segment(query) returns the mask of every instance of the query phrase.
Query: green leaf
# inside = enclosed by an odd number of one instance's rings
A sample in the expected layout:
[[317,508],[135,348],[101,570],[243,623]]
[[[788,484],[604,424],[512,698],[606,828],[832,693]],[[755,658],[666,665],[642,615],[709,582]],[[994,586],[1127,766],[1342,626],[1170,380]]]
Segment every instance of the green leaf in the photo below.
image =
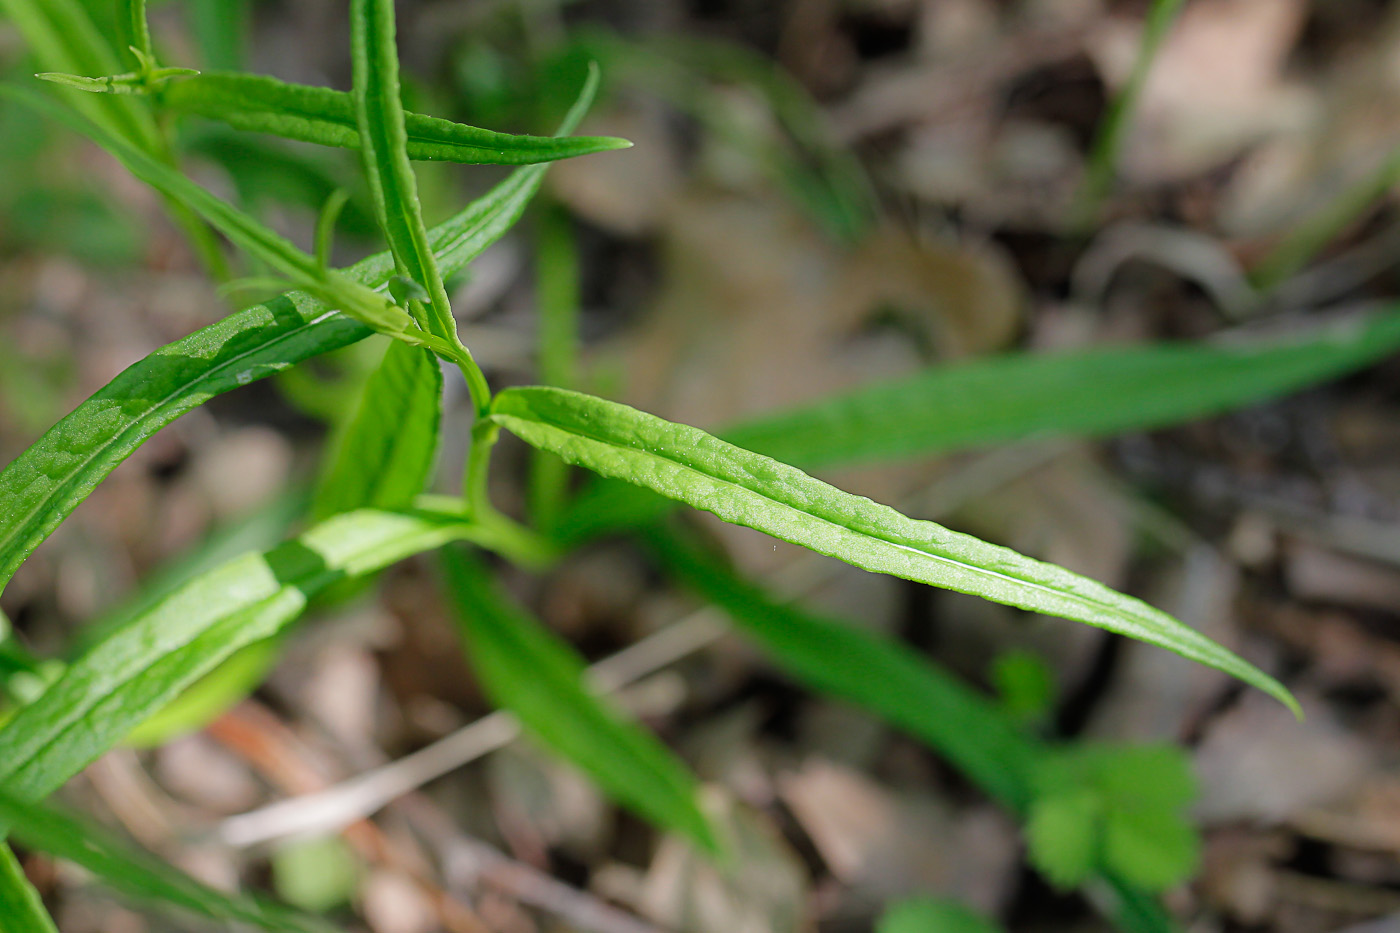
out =
[[1106,866],[1128,881],[1149,890],[1162,891],[1189,880],[1197,868],[1200,856],[1200,838],[1194,827],[1176,810],[1160,807],[1144,807],[1139,809],[1110,811],[1105,817],[1103,858]]
[[248,553],[190,581],[89,648],[47,690],[0,728],[0,783],[25,799],[42,799],[240,648],[272,637],[298,617],[311,597],[339,580],[361,576],[452,540],[481,539],[487,533],[455,516],[422,512],[400,513],[364,510],[341,515],[266,553]]
[[807,407],[753,421],[721,433],[730,442],[806,467],[884,460],[1057,435],[1092,436],[1150,429],[1215,414],[1286,394],[1376,362],[1400,350],[1400,312],[1392,310],[1320,326],[1279,338],[1108,348],[1065,354],[1010,355],[941,366],[904,378],[862,388]]
[[[352,0],[350,13],[353,78],[353,104],[362,160],[379,221],[400,272],[426,290],[425,316],[418,319],[425,330],[455,342],[457,333],[446,291],[431,248],[418,199],[416,179],[407,153],[407,135],[400,90],[394,0]],[[482,386],[470,386],[480,406],[490,394]]]
[[393,509],[409,506],[429,481],[437,449],[442,411],[443,376],[436,357],[425,350],[391,340],[380,363],[366,381],[354,413],[337,438],[315,496],[312,513],[317,520],[362,507]]
[[877,923],[875,933],[998,933],[999,927],[978,913],[955,901],[938,898],[916,898],[898,903],[886,909]]
[[505,390],[492,405],[492,419],[525,441],[606,476],[627,481],[710,512],[724,520],[745,525],[865,569],[959,591],[1025,609],[1080,621],[1157,645],[1233,675],[1265,691],[1297,712],[1297,702],[1277,681],[1165,613],[1086,578],[929,522],[913,520],[890,508],[841,491],[790,466],[727,443],[692,427],[675,424],[623,405],[566,390],[532,387]]
[[1003,713],[1015,722],[1027,726],[1043,724],[1053,711],[1056,697],[1056,685],[1053,671],[1039,655],[1025,649],[1013,649],[997,657],[989,674],[999,696],[999,706]]
[[[78,0],[0,0],[0,11],[7,13],[20,31],[40,65],[45,71],[92,76],[111,75],[120,70],[119,59]],[[102,129],[150,155],[173,165],[171,154],[147,104],[134,96],[59,92],[68,103]],[[167,198],[167,209],[194,246],[206,268],[218,281],[228,278],[227,264],[211,231],[185,207]]]
[[779,667],[816,691],[852,702],[921,740],[948,759],[985,792],[1015,812],[1024,812],[1034,797],[1034,776],[1046,748],[1019,730],[991,701],[904,645],[869,633],[854,625],[775,600],[672,533],[653,531],[647,539],[670,571],[727,613],[743,634],[756,641]]
[[[0,789],[0,823],[10,825],[13,835],[27,846],[79,864],[117,890],[137,899],[172,905],[211,920],[251,924],[264,930],[292,933],[328,933],[332,928],[313,918],[251,898],[222,893],[148,855],[116,841],[105,829],[63,814],[52,808],[24,799],[8,788]],[[8,912],[0,915],[6,933],[10,931]]]
[[243,68],[244,52],[249,30],[249,0],[191,0],[188,4],[191,28],[199,46],[201,62],[209,69],[236,70]]
[[[535,285],[539,319],[537,362],[541,383],[568,388],[576,387],[577,379],[579,342],[580,286],[579,258],[570,219],[561,205],[549,204],[538,214]],[[528,492],[529,512],[538,527],[549,529],[555,524],[563,510],[570,479],[570,468],[557,458],[536,450],[531,460]]]
[[[112,75],[122,70],[118,58],[77,0],[0,0],[0,7],[16,25],[38,61],[46,71],[89,76]],[[89,119],[133,145],[153,151],[159,147],[156,124],[144,103],[133,98],[76,94],[65,98]]]
[[[1198,834],[1186,816],[1186,806],[1196,797],[1196,784],[1187,754],[1175,746],[1161,744],[1124,747],[1087,745],[1069,747],[1044,760],[1036,776],[1040,794],[1028,832],[1033,861],[1057,884],[1073,884],[1064,873],[1055,832],[1068,817],[1059,813],[1072,800],[1077,807],[1086,794],[1093,802],[1090,832],[1094,840],[1094,858],[1100,871],[1150,890],[1163,890],[1187,879],[1195,869],[1199,850]],[[1036,814],[1048,807],[1049,830],[1035,828]],[[1072,845],[1067,848],[1077,859],[1079,850]],[[1044,839],[1038,839],[1037,833],[1049,833]]]
[[346,314],[382,332],[413,342],[425,342],[427,338],[416,331],[411,317],[378,294],[341,272],[322,268],[313,257],[245,213],[217,197],[173,169],[97,126],[39,96],[11,85],[0,89],[5,95],[34,108],[91,138],[117,158],[132,174],[171,199],[191,209],[219,231],[303,289],[320,296]]
[[1100,802],[1091,789],[1076,789],[1042,798],[1033,806],[1026,827],[1026,834],[1030,861],[1052,884],[1061,889],[1071,889],[1084,883],[1098,866]]
[[18,860],[8,845],[0,841],[0,917],[4,922],[4,933],[59,933],[42,903],[41,897],[28,880]]
[[[208,124],[193,132],[181,133],[181,150],[213,162],[228,174],[238,192],[238,201],[251,211],[268,202],[320,210],[337,191],[350,187],[334,153],[294,147],[278,140],[242,134],[223,126]],[[359,237],[378,235],[378,229],[367,193],[357,186],[337,221],[340,229]]]
[[486,570],[457,547],[442,552],[446,576],[464,642],[474,671],[493,703],[515,714],[529,733],[588,774],[609,795],[654,823],[682,833],[712,853],[720,848],[712,828],[699,807],[697,782],[687,769],[655,737],[624,718],[606,701],[584,687],[584,664],[575,652],[503,595]]
[[[118,464],[165,425],[215,396],[266,377],[316,355],[344,347],[371,335],[368,326],[339,314],[323,302],[304,293],[295,292],[239,312],[160,349],[128,368],[58,423],[0,473],[0,591],[19,565]],[[433,246],[444,270],[454,274],[502,236],[518,218],[543,179],[544,166],[521,168],[483,197],[433,231]],[[383,288],[394,271],[389,254],[377,254],[344,273],[369,287]]]
[[184,690],[172,701],[132,730],[123,741],[126,746],[135,748],[158,747],[184,735],[199,731],[251,694],[267,677],[279,658],[283,639],[276,637],[245,646]]
[[[1166,343],[1134,348],[1101,348],[1065,354],[1013,354],[940,366],[903,378],[862,387],[817,402],[722,429],[718,434],[731,443],[807,469],[859,463],[875,463],[1039,438],[1101,436],[1156,428],[1210,416],[1284,395],[1373,364],[1400,349],[1400,311],[1394,309],[1307,329],[1289,336],[1195,343]],[[618,483],[595,483],[559,521],[558,536],[572,542],[618,527],[649,522],[669,508],[666,501]]]
[[[285,83],[272,78],[245,74],[207,72],[169,85],[162,90],[161,103],[171,110],[221,121],[240,130],[267,133],[291,139],[343,148],[360,149],[353,99],[350,94],[328,88]],[[500,133],[421,114],[405,112],[406,150],[410,159],[475,164],[534,164],[630,147],[626,140],[608,137],[541,137]]]

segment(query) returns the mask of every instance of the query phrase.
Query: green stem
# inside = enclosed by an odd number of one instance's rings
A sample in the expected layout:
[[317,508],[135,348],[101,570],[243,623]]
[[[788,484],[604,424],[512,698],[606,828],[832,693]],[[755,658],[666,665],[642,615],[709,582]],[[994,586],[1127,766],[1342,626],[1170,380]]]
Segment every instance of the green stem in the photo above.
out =
[[1111,103],[1092,146],[1084,179],[1073,214],[1076,228],[1084,229],[1092,225],[1096,219],[1102,202],[1114,180],[1124,139],[1139,97],[1159,50],[1177,15],[1184,4],[1184,0],[1154,0],[1144,24],[1136,62],[1127,83]]
[[499,426],[483,417],[479,417],[473,428],[463,483],[463,491],[469,515],[479,521],[496,513],[489,499],[488,479],[490,456],[499,434]]
[[[576,245],[570,218],[562,207],[552,203],[544,206],[538,217],[536,260],[536,296],[539,324],[538,365],[542,384],[572,389],[578,387],[578,324],[580,305],[580,271]],[[528,490],[529,515],[536,526],[545,529],[552,528],[564,508],[570,475],[570,467],[551,452],[534,450],[531,459]]]
[[1251,273],[1251,281],[1263,292],[1270,292],[1298,272],[1330,243],[1363,215],[1400,181],[1400,148],[1390,154],[1374,173],[1348,189],[1281,239]]

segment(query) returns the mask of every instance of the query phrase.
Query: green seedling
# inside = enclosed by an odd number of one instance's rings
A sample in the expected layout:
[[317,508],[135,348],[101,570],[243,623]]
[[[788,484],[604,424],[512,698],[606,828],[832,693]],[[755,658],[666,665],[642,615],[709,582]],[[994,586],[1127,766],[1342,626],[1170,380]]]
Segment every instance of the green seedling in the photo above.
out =
[[[577,257],[563,217],[543,221],[543,385],[495,389],[460,336],[445,283],[519,220],[551,161],[623,147],[625,141],[572,135],[598,88],[595,68],[556,137],[511,136],[404,111],[391,0],[351,2],[353,85],[349,92],[293,85],[258,76],[156,68],[141,2],[122,5],[138,70],[125,75],[75,0],[0,0],[45,68],[68,75],[65,88],[4,87],[3,94],[94,140],[169,202],[198,244],[214,229],[271,272],[258,283],[289,290],[164,347],[125,370],[0,471],[0,586],[118,464],[165,425],[212,398],[379,333],[391,339],[336,432],[302,532],[212,559],[132,603],[35,694],[16,698],[0,732],[0,824],[28,845],[73,859],[118,888],[208,917],[273,929],[319,929],[314,920],[212,892],[36,804],[120,742],[190,727],[251,686],[285,634],[318,598],[415,555],[444,549],[443,586],[458,614],[465,651],[487,694],[546,746],[569,759],[625,807],[715,856],[727,843],[699,804],[696,778],[670,749],[584,684],[580,658],[500,589],[481,554],[537,569],[596,534],[641,529],[666,567],[733,618],[737,628],[799,681],[862,707],[935,749],[1026,825],[1031,860],[1054,883],[1112,892],[1114,919],[1136,933],[1170,928],[1152,893],[1186,878],[1195,862],[1195,839],[1180,812],[1191,792],[1177,751],[1061,747],[1026,731],[1009,712],[906,647],[773,600],[658,524],[667,503],[687,505],[862,568],[1104,628],[1228,672],[1297,710],[1295,699],[1272,677],[1158,609],[1079,575],[847,493],[800,470],[846,462],[876,462],[1054,434],[1085,437],[1176,423],[1275,396],[1369,364],[1400,347],[1400,312],[1386,310],[1285,338],[1245,336],[1235,342],[1095,351],[1066,357],[1019,356],[941,367],[711,434],[576,390]],[[346,269],[332,266],[332,233],[347,196],[328,195],[309,254],[192,181],[177,168],[163,127],[188,117],[358,152],[376,222],[390,249]],[[435,229],[425,225],[412,159],[442,159],[519,166],[487,194]],[[530,526],[497,511],[489,496],[492,446],[504,430],[537,449]],[[446,379],[461,379],[471,397],[472,443],[460,485],[441,496],[427,493],[439,453]],[[17,930],[53,930],[10,850],[0,847],[0,915]],[[609,479],[572,498],[563,462]],[[99,94],[69,94],[77,74],[97,77]],[[907,924],[934,914],[912,908],[889,923]]]

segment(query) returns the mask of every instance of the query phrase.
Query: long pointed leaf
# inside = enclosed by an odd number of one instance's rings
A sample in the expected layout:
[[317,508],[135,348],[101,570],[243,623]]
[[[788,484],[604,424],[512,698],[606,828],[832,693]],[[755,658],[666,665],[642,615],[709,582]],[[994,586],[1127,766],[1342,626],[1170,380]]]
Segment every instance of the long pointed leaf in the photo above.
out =
[[7,933],[59,933],[52,919],[44,908],[40,896],[26,877],[15,855],[7,844],[0,842],[0,922],[0,929]]
[[[172,110],[217,120],[241,130],[260,132],[322,145],[360,149],[352,96],[329,88],[285,83],[269,77],[245,74],[208,72],[166,84],[161,94],[161,103]],[[612,137],[541,137],[500,133],[417,113],[405,112],[406,150],[410,159],[478,164],[534,164],[629,147],[630,142]]]
[[426,350],[392,340],[384,356],[363,387],[357,408],[338,438],[314,500],[313,515],[317,520],[362,507],[393,509],[409,506],[429,481],[437,449],[442,410],[443,377],[436,357]]
[[858,389],[824,402],[749,422],[721,433],[734,443],[808,468],[837,463],[869,462],[1056,434],[1088,436],[1147,429],[1209,415],[1290,392],[1376,362],[1400,350],[1400,312],[1391,311],[1329,324],[1280,338],[1197,344],[1166,344],[1120,348],[1101,348],[1069,354],[1004,356],[938,367],[909,377]]
[[448,548],[442,555],[456,616],[473,669],[493,703],[514,713],[528,732],[588,774],[611,796],[651,821],[684,834],[711,851],[718,851],[716,837],[698,805],[698,785],[691,773],[655,737],[621,716],[607,701],[586,689],[583,682],[585,665],[575,652],[503,595],[486,570],[459,548]]
[[266,553],[248,553],[194,579],[114,631],[75,661],[40,697],[17,712],[0,730],[0,785],[26,799],[42,799],[241,647],[273,636],[298,617],[311,597],[336,581],[370,573],[404,558],[454,540],[481,539],[483,531],[455,516],[364,510],[341,515]]
[[566,390],[532,387],[506,390],[493,402],[492,419],[527,442],[606,476],[621,479],[710,512],[724,520],[748,526],[863,568],[970,594],[1021,608],[1076,620],[1154,644],[1233,675],[1261,689],[1297,711],[1297,703],[1277,681],[1165,613],[1086,578],[930,522],[913,520],[890,508],[844,492],[783,463],[734,446],[694,428],[675,424],[623,405]]
[[[804,468],[880,462],[1051,436],[1099,436],[1161,427],[1208,416],[1283,395],[1370,365],[1400,349],[1400,311],[1389,310],[1302,331],[1282,338],[1239,340],[1228,343],[1168,344],[1045,355],[1008,355],[937,367],[907,377],[857,388],[789,411],[760,417],[717,432],[734,444]],[[558,536],[572,542],[620,526],[649,523],[670,507],[665,500],[620,483],[598,482],[593,485],[558,522]]]
[[445,338],[456,339],[456,329],[443,281],[430,247],[418,197],[416,179],[406,151],[407,135],[401,98],[396,42],[395,10],[393,0],[352,0],[350,13],[353,74],[353,101],[362,159],[379,220],[400,270],[427,291],[427,319],[422,322],[425,329]]
[[1046,749],[1011,722],[992,702],[903,644],[871,634],[853,625],[775,600],[672,533],[653,531],[647,539],[670,571],[703,597],[722,608],[741,631],[759,643],[775,664],[816,691],[852,702],[923,741],[942,754],[988,794],[1014,812],[1023,813],[1034,797],[1036,765]]
[[[154,858],[117,841],[104,829],[75,819],[52,808],[20,798],[5,789],[0,789],[0,823],[9,824],[13,835],[27,846],[70,861],[84,867],[115,889],[137,899],[171,905],[215,921],[250,924],[264,930],[291,933],[328,933],[333,929],[325,923],[283,907],[247,897],[226,894],[208,886]],[[10,933],[9,916],[0,897],[0,928]]]
[[[295,292],[238,312],[160,349],[128,368],[58,423],[0,473],[0,590],[19,565],[87,496],[118,465],[161,428],[215,396],[266,377],[309,358],[346,346],[370,335],[371,330],[305,293]],[[541,183],[545,166],[521,168],[479,200],[433,231],[433,245],[443,269],[455,274],[514,224]],[[393,273],[392,259],[384,252],[361,262],[344,273],[369,287],[382,288]]]

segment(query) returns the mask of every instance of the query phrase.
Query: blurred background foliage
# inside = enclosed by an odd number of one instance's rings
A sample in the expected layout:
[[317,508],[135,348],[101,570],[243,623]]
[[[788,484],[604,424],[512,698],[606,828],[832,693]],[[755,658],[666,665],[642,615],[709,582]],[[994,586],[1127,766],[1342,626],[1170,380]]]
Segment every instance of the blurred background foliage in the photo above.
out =
[[[452,610],[431,593],[432,566],[416,562],[322,600],[317,623],[243,661],[223,699],[266,684],[207,728],[151,750],[111,753],[73,785],[71,797],[202,879],[269,886],[290,903],[378,933],[459,930],[932,931],[1100,929],[1121,912],[1104,890],[1075,887],[1105,867],[1153,890],[1194,930],[1347,930],[1400,913],[1400,524],[1400,367],[1391,359],[1343,379],[1189,424],[1092,441],[1043,439],[823,473],[836,482],[1140,594],[1285,678],[1309,711],[1305,724],[1213,672],[1102,633],[838,566],[812,572],[786,544],[704,520],[686,529],[704,548],[814,608],[888,635],[983,691],[1030,742],[1062,742],[1042,763],[1025,834],[973,766],[781,674],[748,643],[726,638],[682,660],[632,699],[640,713],[719,793],[713,807],[741,842],[741,869],[713,865],[614,808],[564,763],[518,743],[460,770],[343,835],[266,850],[212,843],[221,820],[407,754],[489,711],[453,640]],[[1166,31],[1099,190],[1085,180],[1113,102],[1130,83],[1150,5],[1093,0],[416,0],[399,4],[406,107],[496,130],[547,133],[573,98],[588,61],[601,64],[605,89],[583,132],[628,137],[636,147],[557,164],[525,223],[450,285],[466,341],[500,385],[550,377],[711,429],[870,382],[987,354],[1282,334],[1395,300],[1400,239],[1400,14],[1379,0],[1189,0]],[[321,450],[382,350],[369,341],[215,400],[166,429],[121,467],[15,577],[2,602],[16,635],[0,644],[8,691],[32,696],[54,658],[201,565],[279,540],[302,516]],[[136,359],[256,296],[219,291],[153,197],[103,155],[23,109],[0,103],[0,461],[8,462],[61,415]],[[180,119],[176,146],[189,173],[303,245],[329,192],[351,191],[336,237],[338,262],[381,248],[353,155]],[[348,87],[344,5],[320,0],[169,0],[149,6],[161,61]],[[504,570],[507,588],[592,659],[604,658],[693,609],[664,553],[610,538],[575,553],[544,577]],[[68,933],[173,928],[89,885],[72,869],[35,857],[26,863]],[[427,223],[440,221],[503,175],[495,169],[416,163]],[[580,356],[537,360],[539,306],[573,305]],[[527,452],[505,445],[498,500],[514,512],[559,517],[520,480]],[[0,67],[10,79],[36,71],[16,31],[0,19]],[[106,36],[118,34],[113,3],[82,0]],[[725,570],[687,584],[724,605]],[[467,439],[458,416],[443,457],[453,473]],[[848,697],[862,688],[832,678],[826,693]],[[939,723],[900,726],[928,740]]]

